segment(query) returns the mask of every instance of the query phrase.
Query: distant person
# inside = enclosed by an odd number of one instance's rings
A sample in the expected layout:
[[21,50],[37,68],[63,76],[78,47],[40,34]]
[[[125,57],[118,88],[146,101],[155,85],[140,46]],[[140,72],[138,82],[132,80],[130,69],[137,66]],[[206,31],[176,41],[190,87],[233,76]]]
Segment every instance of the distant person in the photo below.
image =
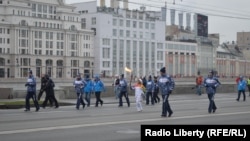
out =
[[157,77],[156,75],[154,78],[154,97],[153,95],[154,99],[154,103],[160,103],[160,97],[158,96],[159,94],[159,87]]
[[53,81],[49,76],[48,74],[45,75],[46,83],[45,87],[46,95],[45,99],[42,105],[43,109],[44,108],[47,106],[47,102],[50,100],[52,100],[55,104],[55,108],[58,108],[59,106],[58,102],[55,96],[54,89],[55,85]]
[[235,79],[237,86],[238,84],[238,83],[240,80],[240,76],[239,76]]
[[27,81],[25,85],[26,88],[27,86],[27,92],[25,100],[26,104],[25,102],[25,110],[23,111],[30,111],[30,99],[31,97],[33,101],[36,108],[36,112],[39,111],[40,108],[36,97],[36,81],[32,73],[32,70],[29,70],[29,75]]
[[117,100],[119,97],[119,84],[120,80],[118,75],[115,75],[115,79],[112,85],[113,87],[114,85],[114,89],[115,97]]
[[216,88],[220,85],[219,81],[214,77],[213,76],[212,72],[210,71],[207,78],[205,78],[203,84],[206,89],[206,92],[208,96],[209,101],[208,112],[208,113],[212,113],[213,112],[214,114],[217,108],[215,103],[214,98],[216,92]]
[[124,78],[124,74],[121,74],[120,78],[119,87],[120,92],[119,97],[119,106],[117,107],[122,107],[123,106],[123,102],[122,98],[125,97],[128,107],[130,107],[130,103],[128,94],[127,89],[128,85],[126,79]]
[[95,107],[99,107],[98,106],[100,102],[101,107],[103,104],[103,100],[101,98],[101,94],[104,90],[105,92],[105,88],[104,84],[99,77],[100,76],[95,76],[93,84],[94,88],[94,91],[96,99]]
[[201,92],[202,82],[203,84],[203,79],[201,75],[199,74],[196,78],[196,94],[201,95],[202,94]]
[[143,85],[146,89],[147,81],[146,76],[145,75],[142,79],[143,83]]
[[[39,101],[45,91],[45,88],[47,83],[47,79],[45,78],[45,74],[42,74],[41,81],[41,85],[40,90],[38,96],[38,101]],[[53,101],[50,97],[49,101],[51,108],[53,105]]]
[[85,99],[87,102],[87,107],[89,107],[91,103],[91,94],[93,91],[93,81],[90,79],[88,74],[87,74],[85,79],[83,81],[84,84],[83,89],[85,95]]
[[151,105],[154,105],[154,85],[155,87],[154,82],[152,79],[152,78],[151,74],[148,78],[148,80],[146,84],[146,105],[149,105],[149,100],[151,103]]
[[238,82],[238,87],[237,85],[238,91],[238,96],[236,100],[239,101],[241,94],[242,92],[243,96],[243,101],[245,101],[246,97],[245,93],[245,89],[247,85],[247,82],[245,81],[243,76],[240,76],[240,80]]
[[83,100],[82,95],[83,97],[83,89],[82,91],[84,84],[80,75],[79,73],[76,77],[75,81],[73,82],[73,86],[74,86],[77,97],[76,105],[76,109],[79,110],[80,104],[82,104],[82,108],[84,109],[86,104],[85,103]]
[[249,97],[250,95],[250,75],[249,78],[247,80],[247,85],[249,93]]

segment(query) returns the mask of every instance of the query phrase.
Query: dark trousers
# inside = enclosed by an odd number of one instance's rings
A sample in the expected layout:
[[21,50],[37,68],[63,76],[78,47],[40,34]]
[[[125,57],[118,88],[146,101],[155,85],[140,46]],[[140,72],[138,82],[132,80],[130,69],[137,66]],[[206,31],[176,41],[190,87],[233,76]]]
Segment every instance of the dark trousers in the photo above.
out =
[[215,104],[214,97],[215,94],[213,93],[209,94],[207,94],[208,96],[209,101],[208,112],[210,113],[213,111],[211,110],[216,110],[217,108]]
[[58,102],[56,99],[54,94],[50,94],[46,92],[46,96],[44,101],[42,105],[44,109],[47,105],[48,100],[49,101],[53,101],[55,103],[55,107],[59,107]]
[[250,95],[250,85],[247,85],[249,93],[249,97]]
[[155,92],[153,93],[154,103],[159,103],[160,101],[160,99],[158,95],[158,92]]
[[82,93],[77,93],[77,97],[76,108],[79,109],[81,103],[82,104],[84,109],[85,105],[85,104],[82,98]]
[[25,106],[27,110],[30,110],[30,99],[31,97],[33,101],[37,111],[38,109],[39,111],[39,106],[38,101],[37,101],[35,92],[27,92],[26,99],[25,98],[26,104]]
[[[38,101],[39,101],[45,91],[46,90],[40,90],[38,96]],[[53,106],[53,100],[50,96],[48,100],[50,104],[50,106]],[[45,98],[46,100],[47,95],[47,93]]]
[[237,100],[239,101],[241,94],[242,92],[243,96],[243,101],[245,101],[246,95],[245,94],[245,90],[238,90],[238,96]]
[[126,91],[122,91],[121,93],[120,91],[119,100],[119,106],[123,106],[123,99],[122,101],[123,96],[124,96],[128,105],[128,107],[130,107],[130,103],[129,99],[128,94]]
[[167,112],[170,114],[174,113],[173,112],[171,108],[168,100],[169,96],[169,94],[165,95],[162,95],[162,101],[163,99],[162,108],[162,115],[165,116],[167,115]]
[[146,95],[146,105],[150,104],[149,103],[149,98],[150,100],[152,105],[154,105],[154,99],[153,92],[147,92]]
[[100,97],[101,97],[101,92],[99,91],[100,92],[95,92],[96,99],[96,103],[95,106],[98,107],[99,101],[102,106],[103,102]]
[[87,102],[87,106],[90,106],[91,94],[90,92],[85,92],[85,99]]

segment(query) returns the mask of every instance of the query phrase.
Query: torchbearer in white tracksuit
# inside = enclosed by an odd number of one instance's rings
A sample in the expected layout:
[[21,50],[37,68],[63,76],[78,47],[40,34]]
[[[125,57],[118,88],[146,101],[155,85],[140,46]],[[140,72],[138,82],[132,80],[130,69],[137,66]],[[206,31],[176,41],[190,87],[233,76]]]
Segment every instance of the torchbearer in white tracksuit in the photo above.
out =
[[144,94],[145,88],[142,83],[142,81],[143,80],[139,79],[136,84],[135,83],[132,87],[131,85],[131,89],[135,90],[135,94],[136,106],[138,112],[141,112],[143,110],[142,103],[143,98]]

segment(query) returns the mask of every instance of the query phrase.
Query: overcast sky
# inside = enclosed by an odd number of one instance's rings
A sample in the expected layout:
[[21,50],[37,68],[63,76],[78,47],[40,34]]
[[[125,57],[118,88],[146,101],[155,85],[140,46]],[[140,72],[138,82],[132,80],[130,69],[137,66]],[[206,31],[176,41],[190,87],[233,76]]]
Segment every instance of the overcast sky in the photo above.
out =
[[[188,12],[192,14],[196,13],[200,13],[208,16],[208,29],[209,33],[220,33],[220,42],[232,41],[236,41],[236,36],[237,32],[250,32],[250,0],[129,0],[129,9],[137,9],[144,4],[146,6],[146,10],[152,10],[159,11],[161,7],[165,5],[165,2],[167,2],[167,7],[168,11],[167,16],[168,21],[167,22],[168,26],[170,23],[170,16],[169,9],[176,9],[176,16],[180,12],[186,13]],[[95,0],[65,0],[66,3],[69,4],[80,2],[91,1]],[[110,7],[110,0],[106,0],[106,6]],[[176,17],[176,23],[178,26],[178,17]],[[100,2],[101,0],[97,0],[98,6]],[[185,15],[184,17],[184,27],[185,25]],[[175,1],[175,4],[172,2]],[[122,8],[122,4],[121,5]]]

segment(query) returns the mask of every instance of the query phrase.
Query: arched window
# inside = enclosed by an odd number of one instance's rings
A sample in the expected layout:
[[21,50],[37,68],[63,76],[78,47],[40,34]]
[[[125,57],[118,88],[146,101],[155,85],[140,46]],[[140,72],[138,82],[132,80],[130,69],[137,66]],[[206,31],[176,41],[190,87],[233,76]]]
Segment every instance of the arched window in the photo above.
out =
[[42,66],[42,60],[40,59],[36,59],[36,66]]
[[53,65],[53,61],[49,59],[47,60],[46,61],[46,73],[50,76],[52,76]]
[[75,31],[77,30],[75,26],[76,25],[71,25],[70,30]]
[[58,60],[57,62],[57,66],[63,66],[63,60]]
[[49,59],[47,60],[46,61],[46,66],[53,66],[53,61]]
[[28,24],[25,20],[21,20],[20,25],[23,26],[28,26]]
[[90,67],[90,62],[88,61],[84,61],[84,67]]
[[56,78],[62,78],[63,74],[63,60],[57,60],[57,64],[56,73]]

